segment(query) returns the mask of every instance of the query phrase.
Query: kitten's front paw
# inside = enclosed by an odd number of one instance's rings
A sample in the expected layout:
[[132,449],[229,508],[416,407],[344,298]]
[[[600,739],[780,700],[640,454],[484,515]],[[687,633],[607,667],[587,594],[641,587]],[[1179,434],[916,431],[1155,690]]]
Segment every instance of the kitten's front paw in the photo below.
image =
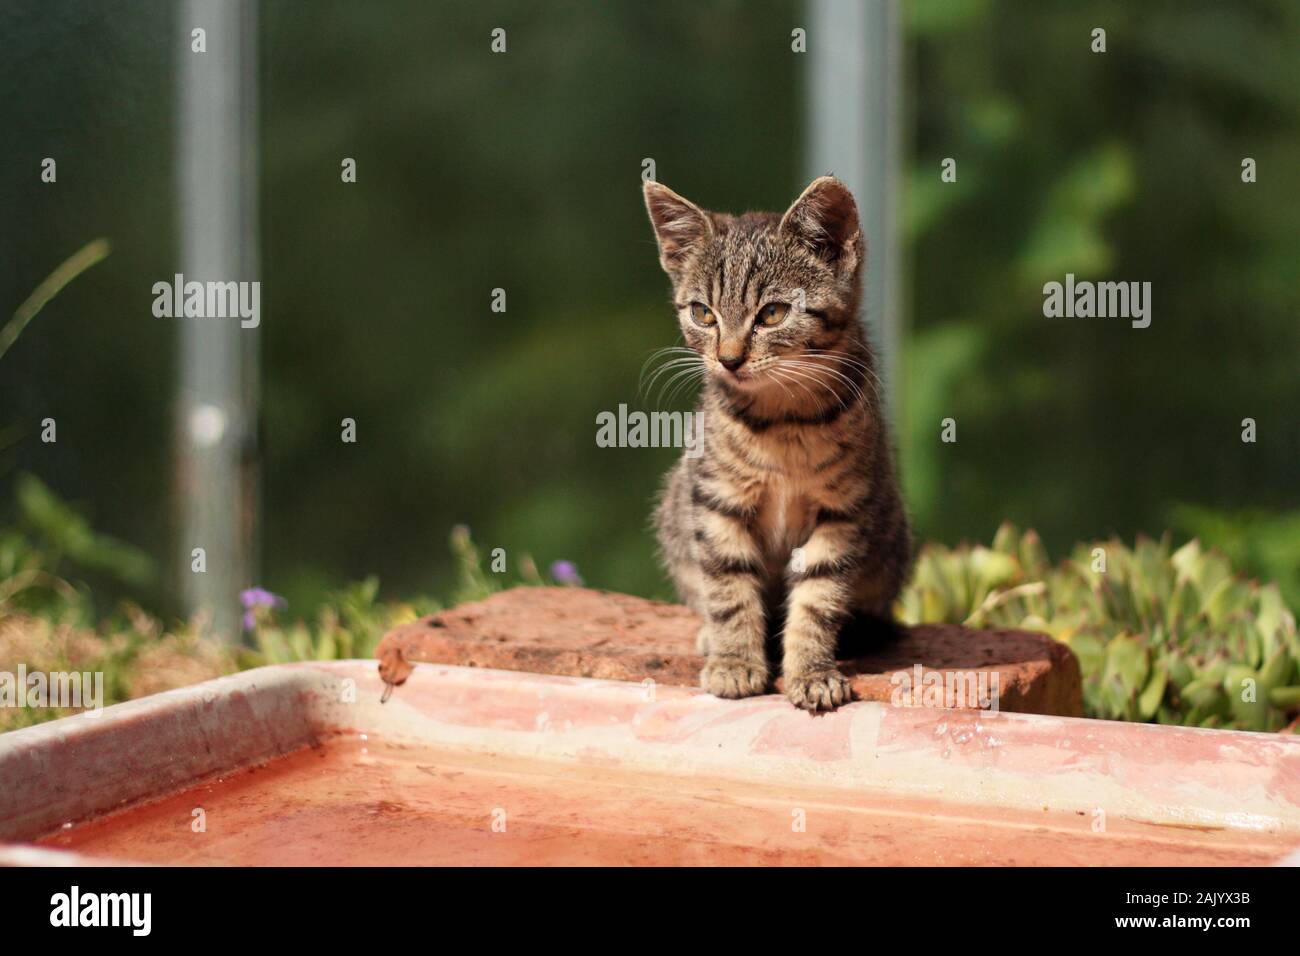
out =
[[730,698],[740,698],[765,694],[768,683],[768,670],[766,660],[733,656],[723,657],[709,657],[701,673],[700,685],[707,691],[717,697]]
[[835,669],[785,676],[784,687],[787,698],[796,706],[811,711],[830,710],[852,700],[851,688],[848,680]]

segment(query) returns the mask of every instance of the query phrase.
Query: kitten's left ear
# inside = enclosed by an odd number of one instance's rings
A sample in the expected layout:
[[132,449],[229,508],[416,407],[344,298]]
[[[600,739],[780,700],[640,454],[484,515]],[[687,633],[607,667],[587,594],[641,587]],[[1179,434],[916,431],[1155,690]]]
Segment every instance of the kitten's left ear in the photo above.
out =
[[850,191],[841,181],[831,176],[822,176],[813,181],[783,216],[778,230],[793,238],[820,258],[835,265],[837,271],[851,272],[862,259],[862,240],[856,204]]

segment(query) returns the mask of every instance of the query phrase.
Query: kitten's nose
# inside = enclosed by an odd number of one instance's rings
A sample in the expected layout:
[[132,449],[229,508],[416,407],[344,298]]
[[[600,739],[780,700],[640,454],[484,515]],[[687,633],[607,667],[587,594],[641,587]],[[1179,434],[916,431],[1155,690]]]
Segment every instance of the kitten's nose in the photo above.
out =
[[729,371],[734,371],[740,367],[745,361],[745,354],[732,355],[720,354],[718,359],[724,367]]

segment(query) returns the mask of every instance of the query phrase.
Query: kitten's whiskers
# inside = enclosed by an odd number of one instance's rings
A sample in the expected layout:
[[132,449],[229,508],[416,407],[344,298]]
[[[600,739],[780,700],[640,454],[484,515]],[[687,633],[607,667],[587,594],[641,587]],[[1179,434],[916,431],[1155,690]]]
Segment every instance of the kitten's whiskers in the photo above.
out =
[[[683,345],[674,345],[653,350],[643,364],[639,375],[637,395],[638,399],[644,396],[657,377],[683,358],[698,357],[695,351]],[[673,362],[666,362],[652,373],[647,383],[646,373],[651,364],[658,360],[673,357]]]

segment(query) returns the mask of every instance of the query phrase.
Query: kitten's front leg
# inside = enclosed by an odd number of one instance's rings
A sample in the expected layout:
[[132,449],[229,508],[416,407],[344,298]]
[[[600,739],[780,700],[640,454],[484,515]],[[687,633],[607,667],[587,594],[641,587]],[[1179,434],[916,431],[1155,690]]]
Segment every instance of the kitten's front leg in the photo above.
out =
[[764,644],[765,628],[760,588],[738,580],[733,586],[722,585],[718,588],[716,600],[711,599],[708,619],[702,627],[699,643],[708,655],[701,673],[700,685],[717,697],[736,698],[765,694],[769,683],[769,668]]
[[849,681],[837,669],[835,654],[840,628],[849,615],[852,596],[852,578],[860,558],[860,533],[848,522],[827,522],[817,526],[803,548],[804,564],[801,570],[791,570],[783,644],[783,670],[785,695],[797,706],[811,711],[830,710],[852,699]]
[[706,619],[700,632],[699,646],[708,657],[701,673],[701,686],[716,697],[737,698],[764,694],[768,689],[769,669],[765,647],[766,624],[762,582],[763,571],[758,547],[740,515],[706,510],[702,528],[696,533],[703,583],[703,611]]

